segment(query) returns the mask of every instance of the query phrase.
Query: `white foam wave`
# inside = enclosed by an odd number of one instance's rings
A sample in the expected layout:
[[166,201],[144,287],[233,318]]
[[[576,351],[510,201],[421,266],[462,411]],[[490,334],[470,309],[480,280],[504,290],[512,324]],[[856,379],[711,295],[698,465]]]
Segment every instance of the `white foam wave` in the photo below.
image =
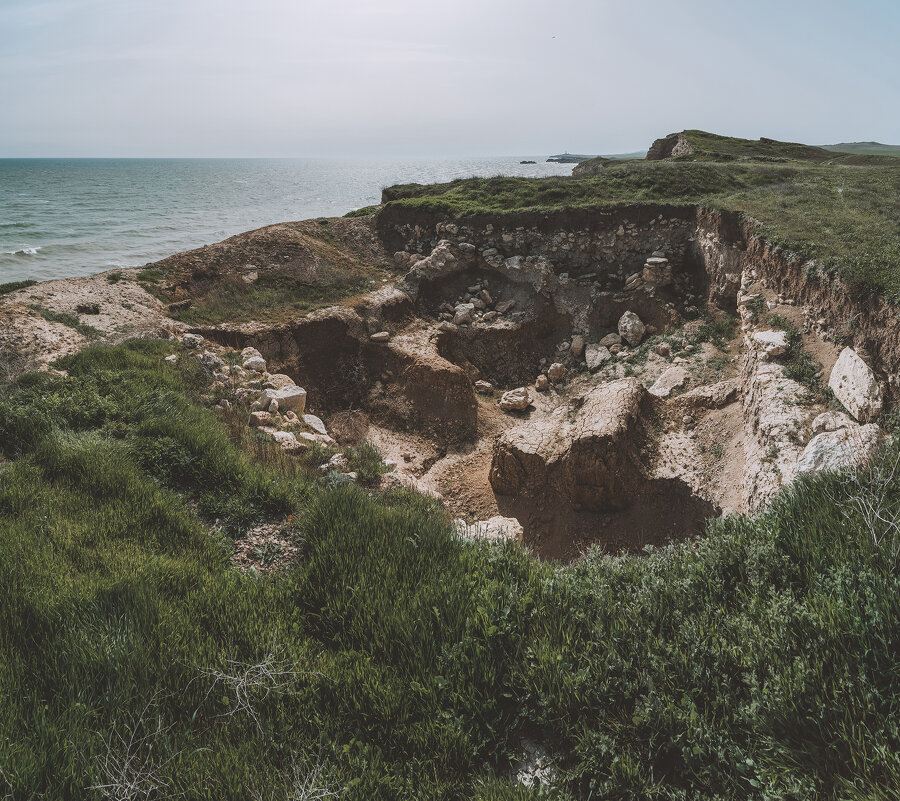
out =
[[9,251],[3,251],[4,255],[36,255],[42,248],[39,246],[36,247],[25,247],[21,249],[17,250]]

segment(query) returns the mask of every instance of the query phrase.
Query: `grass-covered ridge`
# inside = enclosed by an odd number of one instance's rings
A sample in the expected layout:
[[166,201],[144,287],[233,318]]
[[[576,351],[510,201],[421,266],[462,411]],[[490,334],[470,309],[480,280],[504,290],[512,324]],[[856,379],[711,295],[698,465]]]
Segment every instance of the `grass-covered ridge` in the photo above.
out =
[[[136,773],[146,796],[197,799],[289,798],[307,779],[348,799],[827,798],[888,799],[900,794],[900,585],[897,531],[865,516],[851,498],[875,499],[888,520],[900,510],[900,489],[879,479],[884,472],[804,481],[758,518],[731,517],[714,523],[707,538],[640,557],[608,558],[595,553],[571,568],[541,563],[518,550],[464,544],[452,536],[445,514],[423,498],[403,493],[383,496],[352,486],[331,488],[195,402],[206,381],[189,358],[174,366],[162,360],[177,345],[143,340],[110,349],[94,347],[61,362],[69,377],[30,374],[0,393],[0,545],[0,788],[10,798],[116,798],[109,785]],[[281,521],[300,547],[300,559],[288,573],[256,577],[234,571],[227,558],[231,538],[264,521]],[[514,788],[510,771],[525,739],[541,744],[555,760],[559,776],[550,792]],[[885,456],[890,466],[900,453],[893,444]]]
[[833,272],[860,289],[878,292],[895,301],[900,299],[900,161],[886,157],[882,166],[850,166],[802,161],[768,162],[691,160],[637,161],[610,165],[599,174],[588,178],[496,178],[459,180],[429,187],[416,185],[385,190],[393,207],[433,211],[457,218],[483,213],[498,214],[520,211],[556,211],[569,208],[607,208],[631,204],[690,204],[745,213],[763,223],[760,232],[772,242],[802,256],[815,259],[827,271]]

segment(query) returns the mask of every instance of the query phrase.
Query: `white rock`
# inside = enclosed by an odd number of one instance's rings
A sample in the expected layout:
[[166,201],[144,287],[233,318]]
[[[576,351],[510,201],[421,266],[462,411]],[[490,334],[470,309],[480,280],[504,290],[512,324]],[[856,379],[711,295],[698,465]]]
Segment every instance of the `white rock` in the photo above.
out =
[[787,352],[789,345],[786,332],[782,331],[759,331],[754,333],[752,338],[755,346],[769,358],[782,355]]
[[620,335],[627,343],[633,347],[637,347],[643,339],[646,332],[646,327],[640,319],[634,312],[626,311],[619,320],[618,325],[618,331]]
[[604,363],[612,358],[610,350],[605,346],[597,344],[591,344],[586,347],[585,354],[586,363],[590,371],[595,371]]
[[454,519],[453,524],[456,533],[460,538],[475,541],[500,542],[504,541],[521,542],[523,537],[523,528],[517,519],[500,516],[495,516],[488,519],[469,524],[461,518]]
[[567,369],[562,363],[552,363],[547,371],[547,377],[551,382],[556,383],[562,380],[567,375]]
[[672,366],[662,373],[650,389],[649,393],[658,397],[665,398],[669,396],[674,389],[682,387],[689,378],[687,371],[682,366]]
[[828,384],[837,398],[858,421],[866,422],[876,417],[882,410],[883,402],[881,389],[871,369],[852,348],[846,347],[841,353],[832,370]]
[[277,431],[270,435],[283,450],[288,452],[305,450],[309,445],[305,442],[298,441],[295,435],[291,432]]
[[867,460],[877,448],[880,437],[880,429],[875,423],[823,432],[815,436],[805,448],[798,463],[797,473],[808,473],[842,469],[859,464]]
[[843,413],[830,411],[819,414],[812,422],[811,427],[814,434],[830,431],[836,431],[843,428],[851,428],[854,424],[850,417]]
[[500,410],[507,411],[521,411],[526,409],[531,402],[530,395],[526,387],[520,387],[504,393],[499,402]]
[[177,361],[177,354],[172,354],[166,357],[165,356],[165,361],[171,363],[176,363]]
[[266,372],[266,362],[261,356],[252,356],[243,362],[243,368],[258,373],[262,373]]
[[322,435],[328,435],[327,429],[323,421],[317,416],[310,414],[303,414],[302,419],[305,424],[315,432]]
[[187,348],[194,349],[200,346],[204,340],[202,336],[195,334],[189,333],[182,336],[182,344]]
[[370,336],[370,340],[374,342],[385,342],[389,341],[390,337],[390,333],[386,331],[380,331],[375,333]]
[[278,389],[264,389],[259,397],[259,401],[265,407],[273,401],[277,401],[279,409],[283,411],[290,410],[301,416],[304,413],[307,394],[304,389],[295,385],[291,385]]

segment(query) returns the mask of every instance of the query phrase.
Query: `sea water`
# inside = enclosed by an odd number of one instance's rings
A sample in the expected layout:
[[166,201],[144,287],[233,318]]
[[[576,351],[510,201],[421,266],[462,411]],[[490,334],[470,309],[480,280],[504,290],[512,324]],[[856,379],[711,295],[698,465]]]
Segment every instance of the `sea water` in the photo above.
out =
[[[543,157],[520,157],[403,161],[344,161],[320,159],[0,159],[0,283],[26,279],[43,280],[88,274],[117,267],[141,266],[177,252],[216,242],[235,234],[273,223],[344,214],[355,208],[379,203],[382,187],[400,183],[432,183],[473,176],[514,175],[532,177],[571,174],[572,164],[547,163]],[[531,158],[536,164],[519,164],[521,160]]]

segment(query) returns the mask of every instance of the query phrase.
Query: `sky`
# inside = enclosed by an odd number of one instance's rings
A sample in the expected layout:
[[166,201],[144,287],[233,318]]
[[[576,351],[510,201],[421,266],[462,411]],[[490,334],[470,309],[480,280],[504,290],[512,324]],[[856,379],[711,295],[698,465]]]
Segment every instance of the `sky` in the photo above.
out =
[[452,157],[571,152],[608,154],[646,149],[654,138],[690,127],[750,138],[763,136],[816,144],[865,140],[900,143],[900,4],[897,0],[757,0],[751,3],[704,0],[467,0],[445,3],[421,0],[0,0],[0,157]]

